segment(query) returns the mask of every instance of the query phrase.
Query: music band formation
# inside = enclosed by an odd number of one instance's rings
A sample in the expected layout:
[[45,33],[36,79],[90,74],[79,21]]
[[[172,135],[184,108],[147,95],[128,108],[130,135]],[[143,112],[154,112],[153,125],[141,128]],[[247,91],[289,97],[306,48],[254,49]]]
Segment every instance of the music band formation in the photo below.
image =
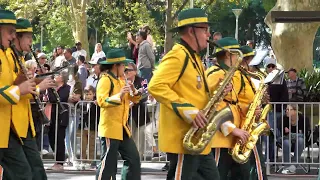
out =
[[[160,104],[159,137],[159,147],[161,151],[166,153],[170,164],[167,180],[216,180],[237,179],[241,180],[256,179],[260,180],[267,179],[259,138],[263,134],[268,132],[269,128],[266,117],[269,110],[267,90],[268,84],[264,81],[267,75],[255,65],[249,64],[256,53],[248,46],[241,46],[235,38],[226,37],[208,44],[215,46],[214,55],[218,62],[206,70],[202,63],[200,53],[207,48],[210,35],[208,17],[202,9],[193,8],[184,10],[178,15],[178,26],[171,31],[179,34],[181,40],[163,58],[157,69],[154,73],[148,86],[148,91]],[[55,82],[51,76],[40,80],[34,78],[25,70],[23,52],[30,52],[32,43],[32,27],[28,19],[17,19],[12,11],[0,10],[0,26],[1,40],[0,61],[0,101],[2,120],[0,128],[2,135],[0,139],[0,164],[3,169],[3,179],[19,180],[24,179],[35,179],[40,180],[47,179],[42,161],[37,150],[33,120],[31,115],[30,100],[34,100],[39,106],[40,113],[43,109],[38,97],[40,91],[48,89],[55,92]],[[97,103],[100,108],[100,119],[98,127],[98,135],[101,139],[102,151],[101,161],[96,173],[96,179],[101,180],[116,179],[118,156],[119,151],[124,162],[121,178],[131,180],[141,180],[141,170],[139,153],[131,135],[128,124],[130,104],[139,102],[142,93],[134,87],[133,83],[127,80],[125,74],[125,65],[132,61],[126,58],[123,50],[117,49],[108,51],[107,57],[98,61],[101,73],[96,92]],[[256,86],[253,82],[253,78],[261,82]],[[47,123],[44,113],[43,122]],[[59,104],[59,96],[55,97]],[[67,113],[65,109],[61,113]]]

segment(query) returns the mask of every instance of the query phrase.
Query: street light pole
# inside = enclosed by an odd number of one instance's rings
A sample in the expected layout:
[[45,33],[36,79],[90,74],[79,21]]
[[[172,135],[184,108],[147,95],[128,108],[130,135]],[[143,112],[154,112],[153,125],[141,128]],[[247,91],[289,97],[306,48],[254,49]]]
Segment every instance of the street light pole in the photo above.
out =
[[232,9],[232,11],[236,17],[236,24],[235,35],[235,39],[239,40],[238,39],[238,20],[240,15],[242,11],[242,9]]

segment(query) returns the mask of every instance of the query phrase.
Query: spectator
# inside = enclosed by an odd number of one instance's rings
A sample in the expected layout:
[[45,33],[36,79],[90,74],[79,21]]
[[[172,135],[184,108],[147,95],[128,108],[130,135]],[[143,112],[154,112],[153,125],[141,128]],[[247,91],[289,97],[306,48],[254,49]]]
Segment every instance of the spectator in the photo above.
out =
[[77,74],[79,79],[82,84],[82,88],[83,90],[86,86],[86,80],[88,77],[88,72],[86,67],[84,63],[85,61],[85,56],[79,55],[81,56],[78,56],[77,64],[79,68],[78,70],[78,74]]
[[98,62],[103,61],[107,60],[106,59],[105,57],[103,58],[97,58],[99,59],[95,58],[94,60],[89,61],[89,63],[92,67],[93,65],[92,70],[93,74],[88,77],[87,80],[86,85],[88,86],[92,86],[96,89],[98,81],[99,81],[100,71],[100,64],[99,66]]
[[153,50],[154,48],[155,50],[156,45],[155,47],[155,42],[154,42],[151,34],[151,30],[149,26],[148,25],[144,25],[146,26],[143,26],[141,30],[145,32],[146,32],[147,36],[146,40],[149,42]]
[[86,57],[87,56],[87,52],[83,49],[82,50],[82,46],[81,42],[78,42],[74,45],[76,45],[76,50],[78,51],[73,52],[72,55],[75,59],[79,59],[78,58],[80,55]]
[[[51,114],[51,119],[49,131],[49,140],[51,148],[52,148],[56,155],[56,159],[55,160],[59,163],[55,163],[52,167],[53,170],[59,170],[57,171],[63,170],[63,163],[65,160],[65,141],[64,141],[66,133],[66,129],[69,123],[69,120],[68,115],[69,115],[68,111],[61,114],[59,113],[60,109],[55,106],[57,106],[58,105],[54,104],[52,105]],[[62,102],[68,102],[68,96],[70,92],[70,86],[66,84],[68,80],[68,73],[63,71],[59,75],[55,76],[55,80],[57,84],[57,92],[60,98],[61,103]],[[48,98],[50,103],[56,103],[56,99],[52,91],[48,91]],[[58,115],[58,119],[56,119],[56,118],[57,113]],[[64,108],[68,109],[68,106]]]
[[[270,102],[288,102],[288,91],[287,87],[286,82],[284,79],[284,73],[281,73],[277,79],[271,84],[270,84],[268,88],[268,92],[270,97]],[[278,134],[276,130],[275,126],[277,122],[281,117],[283,112],[283,108],[287,108],[284,105],[279,104],[274,106],[273,111],[269,112],[268,118],[268,122],[271,128],[275,130],[274,135],[277,136]],[[267,57],[266,59],[265,57],[265,65],[267,73],[271,73],[273,70],[277,69],[277,64],[275,60],[270,58],[271,57]],[[274,153],[275,147],[274,140],[273,138],[269,138],[269,158],[271,162],[275,161]],[[267,143],[265,138],[264,140],[267,148]]]
[[95,50],[91,58],[91,62],[92,61],[97,58],[97,59],[101,58],[106,57],[105,53],[103,52],[101,43],[97,43],[95,46]]
[[252,40],[248,40],[246,44],[248,46],[253,49],[254,49],[254,41]]
[[[278,121],[278,126],[281,133],[280,132],[281,137],[278,138],[278,142],[282,142],[283,140],[283,146],[282,144],[284,162],[286,163],[290,162],[291,154],[291,150],[294,150],[294,156],[292,162],[298,162],[304,149],[305,141],[308,137],[308,132],[310,129],[310,125],[309,118],[304,116],[302,113],[299,113],[296,105],[287,105],[286,111],[286,115],[283,118],[283,123],[280,121]],[[296,167],[295,165],[292,165],[285,167],[282,171],[283,174],[294,174],[296,171]]]
[[147,39],[147,35],[146,32],[140,31],[139,31],[137,35],[137,43],[139,43],[138,63],[139,74],[141,78],[145,79],[149,82],[152,76],[152,71],[155,67],[155,56],[153,52],[151,44],[145,39]]
[[69,48],[68,48],[64,50],[64,56],[67,62],[71,65],[76,65],[76,60],[72,55],[72,50]]
[[57,49],[57,56],[54,61],[53,68],[54,69],[61,67],[63,67],[66,60],[63,54],[64,48],[63,46],[58,46]]
[[80,116],[82,120],[79,122],[81,122],[78,127],[79,134],[81,135],[81,159],[83,160],[79,166],[77,166],[77,169],[86,169],[95,168],[95,164],[94,161],[84,160],[87,159],[93,160],[94,158],[95,151],[96,147],[95,148],[97,133],[97,128],[99,121],[100,108],[93,102],[95,99],[95,88],[92,86],[88,86],[84,91],[84,100],[87,101],[91,101],[89,102],[81,103],[80,108],[81,112]]
[[213,41],[217,41],[221,39],[222,38],[222,34],[219,32],[214,32],[212,37],[213,39]]
[[289,79],[287,80],[287,84],[289,96],[289,101],[292,102],[303,102],[306,94],[306,87],[305,83],[303,79],[298,77],[296,69],[292,68],[287,71]]

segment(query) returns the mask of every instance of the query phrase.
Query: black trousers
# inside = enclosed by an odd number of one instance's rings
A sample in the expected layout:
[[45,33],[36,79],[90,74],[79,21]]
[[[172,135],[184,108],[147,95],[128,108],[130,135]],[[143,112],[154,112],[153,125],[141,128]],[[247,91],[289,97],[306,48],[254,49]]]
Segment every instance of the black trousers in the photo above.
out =
[[178,154],[174,154],[168,153],[168,158],[170,162],[170,165],[169,170],[167,176],[167,180],[220,180],[219,173],[213,156],[211,153],[207,155],[198,155]]
[[38,150],[36,139],[35,137],[32,137],[32,132],[30,127],[26,138],[22,138],[23,144],[23,150],[30,166],[31,167],[32,175],[32,179],[35,180],[47,180],[47,178],[43,163]]
[[[15,133],[11,130],[9,140],[9,144],[8,148],[1,148],[0,151],[0,164],[3,168],[3,180],[32,180],[32,171],[22,145],[21,142]],[[40,159],[40,155],[38,154],[38,155]]]
[[[57,134],[56,131],[56,124],[54,123],[52,123],[49,128],[48,137],[49,135],[49,142],[52,149],[55,152],[56,156],[56,161],[59,161],[58,165],[59,164],[63,165],[63,163],[65,160],[65,145],[66,127],[64,126],[58,125],[57,128]],[[55,146],[56,144],[57,148]],[[56,143],[57,141],[57,145]]]
[[247,162],[243,164],[239,164],[233,160],[232,156],[228,153],[228,149],[226,148],[215,148],[211,150],[216,159],[219,172],[221,180],[228,180],[229,178],[229,174],[230,174],[232,169],[237,169],[237,179],[242,180],[248,180],[250,176],[250,161]]
[[117,168],[118,158],[118,151],[125,162],[123,168],[124,168],[122,172],[124,172],[123,179],[132,180],[141,180],[141,167],[139,154],[136,146],[132,138],[128,136],[124,129],[123,131],[124,133],[123,136],[123,141],[119,140],[106,138],[102,137],[101,139],[103,148],[104,155],[102,156],[102,160],[97,170],[96,175],[96,180],[105,180],[116,179]]

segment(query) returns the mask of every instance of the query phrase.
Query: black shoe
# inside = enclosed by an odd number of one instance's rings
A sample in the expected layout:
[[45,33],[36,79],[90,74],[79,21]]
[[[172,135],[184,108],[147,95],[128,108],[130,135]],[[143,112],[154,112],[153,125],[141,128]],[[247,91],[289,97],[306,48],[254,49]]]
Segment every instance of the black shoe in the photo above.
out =
[[163,166],[162,171],[168,171],[169,169],[169,163],[166,163],[164,167]]

